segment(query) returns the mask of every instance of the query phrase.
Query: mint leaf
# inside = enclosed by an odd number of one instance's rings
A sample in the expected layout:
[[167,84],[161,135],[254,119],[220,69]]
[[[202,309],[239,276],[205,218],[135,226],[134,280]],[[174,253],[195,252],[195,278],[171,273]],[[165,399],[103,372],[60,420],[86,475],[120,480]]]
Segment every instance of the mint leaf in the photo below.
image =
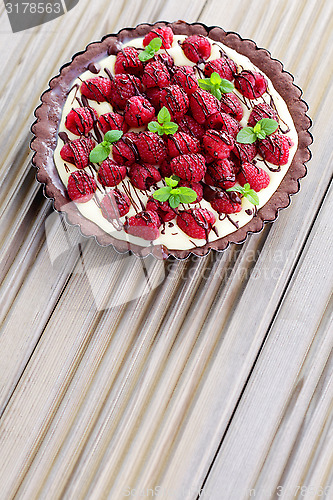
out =
[[145,62],[153,58],[155,54],[155,52],[143,51],[141,51],[138,57],[141,62]]
[[197,193],[193,189],[186,187],[180,187],[180,199],[181,203],[190,203],[194,202],[197,198]]
[[140,52],[138,57],[141,62],[144,62],[154,57],[155,53],[160,49],[162,44],[162,40],[159,37],[152,39],[150,43],[146,46],[144,50]]
[[257,205],[259,204],[259,198],[257,192],[252,189],[251,188],[249,183],[245,183],[244,187],[238,186],[234,186],[230,188],[226,189],[226,191],[235,191],[240,193],[252,203],[252,204]]
[[170,123],[166,123],[163,125],[162,126],[164,133],[168,135],[172,135],[176,133],[178,129],[179,128],[177,124],[172,122],[168,122]]
[[171,121],[171,117],[170,113],[166,107],[164,105],[159,112],[157,116],[158,122],[161,124],[167,123]]
[[221,92],[222,93],[228,93],[233,91],[234,90],[234,86],[233,83],[226,79],[222,79],[220,84],[219,89]]
[[169,204],[171,208],[177,208],[181,202],[180,196],[176,194],[177,195],[171,195],[169,198]]
[[245,127],[239,131],[236,138],[236,141],[243,144],[250,144],[254,143],[257,139],[257,136],[252,127]]
[[104,142],[111,144],[117,141],[123,136],[123,132],[119,130],[111,130],[107,132],[104,137]]
[[154,192],[153,197],[155,199],[161,202],[164,202],[168,200],[170,196],[170,193],[172,188],[170,187],[162,187]]
[[[148,123],[148,130],[155,133],[160,133],[158,134],[163,135],[164,131],[163,133],[162,127],[160,124],[155,121]],[[162,130],[162,133],[159,132],[161,132]]]
[[170,113],[164,105],[159,112],[157,118],[159,123],[155,122],[150,122],[148,125],[148,129],[152,132],[158,133],[161,137],[164,134],[170,135],[176,133],[178,129],[178,125],[171,121],[171,117]]
[[259,134],[262,130],[261,126],[260,121],[256,123],[253,129],[253,130],[255,134]]
[[210,92],[213,95],[219,100],[221,100],[222,94],[232,92],[234,89],[234,85],[230,81],[221,78],[221,77],[217,72],[213,72],[209,78],[201,79],[198,80],[199,87]]
[[152,39],[148,46],[149,48],[149,46],[156,52],[161,48],[162,44],[162,39],[158,37],[156,37]]
[[99,163],[104,161],[109,156],[110,152],[110,145],[107,143],[105,143],[104,142],[99,144],[90,152],[89,159],[92,163]]
[[221,100],[222,96],[221,92],[220,90],[216,88],[212,88],[210,92],[219,100]]
[[278,127],[278,123],[275,120],[267,118],[263,118],[265,119],[261,119],[256,125],[260,124],[260,127],[263,132],[267,135],[270,135],[276,131]]
[[166,177],[165,180],[166,184],[170,187],[173,188],[177,186],[180,179],[176,176],[171,176],[173,177]]
[[257,194],[254,190],[251,190],[251,192],[248,192],[245,194],[244,195],[252,204],[257,205],[259,204],[259,198]]
[[205,90],[211,91],[212,86],[209,79],[199,79],[198,81],[199,87]]
[[216,72],[213,72],[210,77],[210,82],[214,85],[220,85],[222,80],[221,76]]

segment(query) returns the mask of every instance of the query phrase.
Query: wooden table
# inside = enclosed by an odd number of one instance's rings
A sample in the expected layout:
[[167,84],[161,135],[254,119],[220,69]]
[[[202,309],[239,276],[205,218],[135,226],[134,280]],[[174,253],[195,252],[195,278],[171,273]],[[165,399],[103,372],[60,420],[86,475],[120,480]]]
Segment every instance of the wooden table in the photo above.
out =
[[[2,249],[1,254],[0,417],[0,499],[98,499],[143,498],[206,499],[333,498],[332,284],[333,280],[332,243],[332,116],[333,4],[331,0],[83,0],[66,15],[37,28],[13,34],[1,2],[1,39],[2,85],[0,198]],[[31,166],[30,127],[38,98],[60,66],[92,40],[140,22],[179,19],[221,26],[255,40],[283,62],[303,89],[313,122],[314,143],[307,177],[301,181],[301,191],[273,225],[239,245],[201,259],[159,262],[120,255],[80,236],[78,229],[66,226],[43,194]]]

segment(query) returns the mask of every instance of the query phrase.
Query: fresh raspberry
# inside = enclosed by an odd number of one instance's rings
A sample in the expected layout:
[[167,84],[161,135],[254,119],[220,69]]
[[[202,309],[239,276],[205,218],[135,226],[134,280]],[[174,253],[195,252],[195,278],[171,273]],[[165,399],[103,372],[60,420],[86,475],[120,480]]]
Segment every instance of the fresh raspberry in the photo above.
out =
[[125,134],[128,130],[128,126],[125,121],[124,116],[118,113],[114,112],[110,112],[100,116],[98,120],[99,125],[101,129],[104,134],[111,130],[120,130],[124,132]]
[[238,182],[243,186],[247,183],[249,183],[251,188],[257,192],[267,187],[270,181],[270,177],[266,171],[258,167],[253,163],[244,162],[241,167],[241,171],[237,177]]
[[177,156],[187,154],[196,153],[200,151],[200,144],[199,140],[183,132],[179,132],[168,136],[166,141],[167,145],[167,152],[169,156],[173,158]]
[[183,180],[191,182],[200,182],[203,178],[205,174],[206,170],[206,166],[204,157],[200,154],[187,154],[185,155],[177,156],[170,162],[172,172]]
[[191,61],[195,63],[200,63],[208,59],[211,53],[211,45],[207,37],[200,35],[193,35],[188,37],[182,42],[181,46],[184,53],[187,58]]
[[110,101],[113,106],[121,110],[125,109],[126,104],[129,99],[134,96],[139,95],[143,92],[143,87],[140,79],[130,74],[118,74],[113,77],[111,82],[110,95]]
[[209,200],[213,209],[220,214],[222,213],[226,214],[230,214],[240,212],[242,208],[241,199],[238,194],[233,192],[229,193],[225,191],[216,190],[213,195],[211,200]]
[[148,200],[146,207],[146,210],[156,212],[159,216],[162,222],[168,222],[175,218],[175,211],[172,209],[167,201],[163,202],[156,200],[152,197],[151,196]]
[[130,200],[126,194],[122,192],[115,188],[104,196],[100,203],[102,214],[108,221],[112,220],[117,219],[124,216],[129,212],[131,204]]
[[160,166],[159,169],[160,173],[162,176],[163,177],[171,177],[173,172],[172,173],[170,162],[170,160],[164,160]]
[[201,140],[203,136],[205,133],[205,128],[195,120],[192,116],[187,115],[183,115],[185,116],[181,119],[177,121],[179,128],[178,130],[198,139]]
[[199,88],[197,79],[194,72],[194,68],[191,66],[181,66],[179,67],[175,67],[175,69],[172,80],[172,84],[175,84],[181,87],[187,94],[191,94]]
[[90,153],[95,147],[95,142],[91,138],[81,137],[65,144],[60,151],[60,155],[62,159],[76,165],[77,168],[82,169],[88,166],[89,162],[89,157]]
[[248,121],[248,126],[254,127],[259,120],[266,118],[272,119],[278,122],[278,117],[277,113],[271,106],[264,102],[265,103],[259,103],[254,106],[250,114]]
[[224,56],[217,59],[209,61],[205,64],[204,71],[205,76],[209,78],[212,73],[215,72],[219,74],[222,78],[231,81],[234,79],[234,75],[237,71],[237,66],[233,60],[226,56]]
[[86,135],[93,127],[94,122],[98,117],[96,111],[89,107],[80,107],[71,110],[66,118],[65,125],[67,129],[71,132],[76,135]]
[[221,130],[226,132],[235,138],[240,130],[241,126],[237,120],[228,114],[220,111],[208,117],[205,123],[206,128],[209,129]]
[[235,141],[235,144],[233,149],[232,152],[239,161],[240,162],[250,162],[256,157],[257,153],[257,147],[256,143],[248,144],[238,143],[240,142]]
[[102,102],[109,101],[111,87],[111,83],[108,78],[100,77],[94,77],[83,82],[80,89],[82,94],[87,98],[98,102],[98,103]]
[[190,95],[190,107],[193,117],[199,124],[203,124],[209,116],[219,111],[220,107],[219,101],[209,92],[202,89],[199,89]]
[[206,209],[200,208],[195,208],[183,211],[179,211],[177,217],[177,224],[184,233],[193,238],[200,239],[208,239],[208,236],[212,228],[216,221],[216,217],[213,213]]
[[281,134],[273,134],[275,135],[267,136],[264,140],[259,141],[258,148],[259,154],[267,161],[275,165],[284,165],[288,163],[289,155],[289,150],[293,143],[288,137]]
[[140,127],[150,122],[155,116],[155,109],[147,99],[142,96],[137,96],[129,99],[126,105],[124,114],[126,123],[131,127]]
[[167,51],[156,54],[152,60],[160,62],[164,64],[167,68],[169,71],[174,65],[174,61],[172,57],[166,52]]
[[138,151],[136,145],[136,141],[138,137],[138,134],[134,132],[129,132],[125,134],[124,133],[123,137],[112,145],[112,155],[115,161],[120,165],[124,165],[128,166],[134,163],[139,160],[139,156]]
[[222,96],[220,102],[220,107],[221,111],[231,115],[233,117],[238,121],[242,121],[241,120],[243,116],[243,109],[241,104],[239,100],[235,94],[231,92],[229,93],[222,94]]
[[140,159],[142,162],[157,165],[163,162],[166,158],[166,150],[165,145],[161,137],[153,132],[146,131],[139,134],[136,141],[136,147],[137,147]]
[[173,32],[171,28],[167,27],[157,27],[149,32],[144,38],[143,41],[143,46],[146,47],[151,41],[153,39],[158,37],[162,40],[162,44],[161,48],[167,49],[171,48],[173,41]]
[[154,107],[157,114],[161,107],[160,102],[160,101],[162,89],[158,87],[150,87],[152,88],[148,88],[145,92],[145,94],[147,98],[151,103]]
[[195,201],[191,203],[198,203],[202,200],[203,196],[203,189],[202,184],[195,182],[190,183],[190,182],[182,180],[180,180],[178,186],[181,187],[187,187],[192,189],[197,193],[197,197]]
[[263,75],[259,73],[247,70],[243,70],[240,74],[235,75],[235,86],[238,91],[245,97],[249,99],[255,99],[261,96],[266,92],[267,88],[267,81]]
[[134,236],[140,237],[146,240],[152,241],[158,238],[160,234],[159,229],[161,222],[159,217],[157,213],[153,211],[142,211],[131,217],[125,222],[124,227],[125,232]]
[[143,63],[139,59],[139,53],[137,49],[133,47],[126,47],[117,54],[114,68],[115,74],[119,74],[124,73],[131,74],[137,76],[141,76],[143,73]]
[[156,87],[164,88],[170,84],[170,75],[166,67],[163,63],[157,61],[153,61],[146,64],[142,80],[143,85],[147,88]]
[[93,177],[89,175],[84,171],[80,170],[76,170],[69,176],[67,188],[70,199],[78,203],[84,203],[90,200],[93,196],[97,188],[96,183]]
[[216,159],[223,159],[228,157],[230,153],[234,146],[234,140],[232,136],[227,133],[222,131],[212,130],[208,130],[203,138],[203,146],[206,152]]
[[165,106],[171,114],[172,118],[176,120],[182,118],[187,111],[189,106],[189,100],[187,94],[177,85],[172,85],[165,88],[161,91],[161,96],[160,101],[161,107]]
[[99,169],[97,178],[100,183],[105,187],[105,186],[109,187],[113,187],[119,184],[126,176],[126,167],[123,165],[119,165],[113,160],[109,158],[103,161]]
[[161,180],[161,176],[159,172],[156,168],[149,164],[138,164],[134,163],[136,164],[131,165],[128,172],[128,175],[132,184],[136,187],[141,190],[148,190],[153,185],[154,185]]
[[236,181],[236,178],[232,162],[226,159],[222,159],[208,165],[207,170],[205,177],[205,181],[207,185],[219,187],[227,189],[235,185]]

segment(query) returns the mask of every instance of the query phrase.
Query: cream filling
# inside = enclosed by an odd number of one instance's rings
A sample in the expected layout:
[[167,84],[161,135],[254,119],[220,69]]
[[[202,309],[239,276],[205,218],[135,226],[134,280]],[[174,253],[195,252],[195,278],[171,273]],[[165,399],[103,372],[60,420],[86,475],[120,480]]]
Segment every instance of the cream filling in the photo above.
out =
[[[141,238],[128,235],[124,230],[116,231],[112,223],[105,219],[93,199],[88,202],[76,204],[82,215],[91,220],[116,239],[124,240],[142,247],[153,245],[163,245],[169,249],[187,250],[193,248],[194,244],[199,247],[206,244],[206,240],[194,239],[185,234],[176,224],[175,218],[172,222],[174,226],[170,227],[167,222],[162,234],[152,242],[145,241]],[[259,99],[252,102],[262,102],[262,98],[269,104],[271,95],[274,100],[279,116],[291,131],[287,133],[294,144],[289,153],[289,160],[287,164],[282,166],[280,172],[271,172],[264,163],[260,161],[260,167],[267,171],[271,179],[268,187],[258,192],[259,200],[258,209],[265,205],[277,189],[288,170],[298,146],[298,136],[291,116],[285,102],[275,89],[272,83],[267,77],[269,96],[267,92]],[[218,213],[212,209],[210,203],[203,199],[200,203],[188,205],[188,207],[200,207],[209,209],[216,217],[215,231],[211,231],[208,238],[209,243],[236,231],[237,229],[231,220],[241,227],[248,223],[253,217],[253,213],[247,215],[246,210],[253,209],[253,205],[243,197],[241,211],[221,220]],[[59,130],[67,133],[70,140],[79,138],[66,129],[65,120],[68,113],[74,108],[79,107],[75,97],[80,97],[81,93],[74,87],[76,84],[81,85],[82,81],[95,77],[90,71],[86,71],[73,82],[73,89],[69,94],[63,109]],[[260,71],[249,59],[230,48],[218,42],[214,42],[209,61],[220,57],[219,47],[233,60],[237,65],[249,70]],[[59,153],[64,143],[59,139],[54,155],[55,163],[60,177],[65,186],[67,186],[69,176],[77,168],[66,161],[67,169]],[[175,35],[172,47],[168,51],[177,66],[186,65],[194,66],[194,63],[186,58],[178,42],[184,40],[187,36]],[[108,68],[114,75],[114,67],[116,56],[109,56],[97,62],[102,68],[99,75],[106,76],[103,69]],[[95,109],[100,116],[113,110],[111,104],[104,102],[99,104],[95,101],[90,100],[89,105]],[[139,201],[135,198],[139,195],[144,205],[152,193],[138,190],[132,188],[135,192],[133,201]],[[122,46],[133,46],[139,48],[143,47],[142,38],[137,38],[126,43]],[[241,103],[245,113],[240,125],[246,126],[250,112],[245,105]],[[101,200],[107,191],[112,191],[112,187],[104,189],[101,185],[101,193],[98,189],[96,193],[97,198]],[[137,214],[132,206],[126,217]],[[123,182],[128,185],[130,179],[126,177]],[[93,173],[88,166],[87,173]],[[121,217],[120,221],[125,222],[125,217]],[[117,186],[122,191],[122,183]],[[235,90],[235,95],[241,95]],[[277,168],[273,164],[271,168]],[[163,185],[162,181],[159,185]]]

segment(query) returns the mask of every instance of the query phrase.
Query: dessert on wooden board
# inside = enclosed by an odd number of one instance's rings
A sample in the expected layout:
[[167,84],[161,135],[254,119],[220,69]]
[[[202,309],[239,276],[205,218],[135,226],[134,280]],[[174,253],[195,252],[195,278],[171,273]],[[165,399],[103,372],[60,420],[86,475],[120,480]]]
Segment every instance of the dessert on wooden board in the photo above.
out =
[[186,258],[189,254],[206,255],[210,249],[224,250],[230,242],[243,242],[249,233],[261,231],[265,221],[274,221],[279,211],[290,203],[290,195],[298,191],[300,178],[306,174],[305,162],[310,158],[308,147],[312,140],[309,131],[310,121],[306,114],[307,106],[301,99],[301,90],[293,84],[293,77],[264,49],[258,49],[253,41],[241,39],[237,33],[227,33],[220,28],[178,21],[174,23],[143,24],[105,37],[74,57],[50,83],[50,89],[42,95],[42,104],[36,111],[37,120],[32,127],[35,136],[31,146],[35,153],[33,161],[38,170],[36,179],[45,184],[45,194],[54,200],[55,209],[66,213],[68,222],[79,225],[83,235],[94,236],[101,245],[112,245],[120,252],[132,251],[141,257],[151,253],[160,258],[171,256]]

